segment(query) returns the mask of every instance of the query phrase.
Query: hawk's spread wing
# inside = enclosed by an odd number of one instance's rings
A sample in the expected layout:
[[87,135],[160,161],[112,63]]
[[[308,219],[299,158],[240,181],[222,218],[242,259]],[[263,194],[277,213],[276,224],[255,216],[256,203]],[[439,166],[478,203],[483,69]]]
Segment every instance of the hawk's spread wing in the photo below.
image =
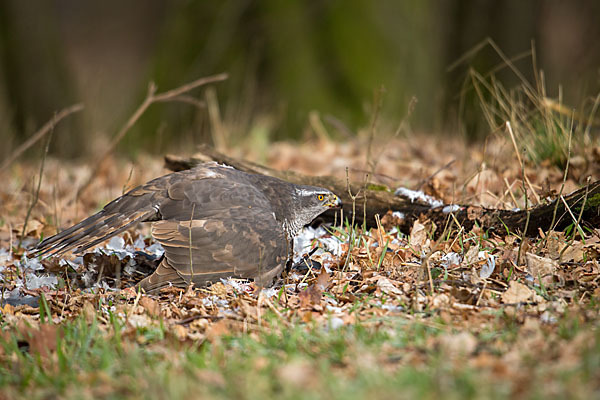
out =
[[77,224],[55,235],[44,240],[37,246],[35,255],[41,255],[45,254],[58,255],[72,250],[76,253],[80,253],[96,245],[109,238],[122,232],[140,222],[161,220],[160,209],[161,205],[167,203],[170,199],[169,190],[176,187],[184,182],[192,182],[196,180],[217,179],[223,177],[208,168],[200,168],[162,176],[132,190],[107,204],[102,210]]

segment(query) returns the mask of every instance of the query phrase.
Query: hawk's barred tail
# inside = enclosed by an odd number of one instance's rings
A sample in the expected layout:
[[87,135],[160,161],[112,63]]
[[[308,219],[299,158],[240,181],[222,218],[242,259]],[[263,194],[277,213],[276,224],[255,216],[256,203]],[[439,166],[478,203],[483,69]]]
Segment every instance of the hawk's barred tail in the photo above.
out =
[[104,209],[75,225],[55,235],[44,240],[34,249],[33,256],[52,255],[59,255],[74,249],[76,253],[80,253],[125,230],[139,222],[157,219],[157,208],[153,205],[158,194],[160,198],[160,191],[155,187],[150,188],[143,186],[135,189],[107,204]]

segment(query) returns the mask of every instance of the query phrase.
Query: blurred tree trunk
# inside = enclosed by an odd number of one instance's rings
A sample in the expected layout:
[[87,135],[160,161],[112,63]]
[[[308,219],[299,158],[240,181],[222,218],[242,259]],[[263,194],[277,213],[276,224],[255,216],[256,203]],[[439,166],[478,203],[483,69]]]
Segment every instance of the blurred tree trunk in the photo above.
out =
[[[1,113],[9,116],[12,129],[5,135],[13,136],[19,141],[23,141],[44,123],[51,118],[56,111],[75,102],[73,86],[74,81],[67,66],[67,61],[60,38],[58,25],[59,21],[55,13],[54,3],[48,2],[35,2],[14,0],[0,1],[0,80],[4,86],[0,92],[6,99],[4,103],[5,108]],[[61,150],[62,154],[74,155],[82,141],[78,136],[66,134],[54,134],[52,148]],[[78,119],[75,117],[65,121],[58,129],[67,132],[75,132]]]

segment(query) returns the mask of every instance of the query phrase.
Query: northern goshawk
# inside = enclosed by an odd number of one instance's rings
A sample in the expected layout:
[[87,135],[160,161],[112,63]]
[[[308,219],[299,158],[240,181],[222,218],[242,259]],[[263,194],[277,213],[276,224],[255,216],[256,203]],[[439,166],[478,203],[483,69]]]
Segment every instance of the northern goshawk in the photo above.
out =
[[228,277],[251,278],[261,285],[268,285],[279,275],[292,255],[293,239],[300,229],[328,209],[340,207],[342,203],[335,194],[323,188],[293,184],[273,177],[247,173],[209,161],[191,169],[162,176],[132,190],[107,204],[102,210],[79,223],[41,242],[36,249],[36,255],[58,255],[71,250],[80,253],[125,230],[140,222],[152,222],[152,237],[166,249],[163,258],[156,270],[140,282],[139,286],[147,291],[155,291],[170,284],[185,288],[191,283],[198,287]]

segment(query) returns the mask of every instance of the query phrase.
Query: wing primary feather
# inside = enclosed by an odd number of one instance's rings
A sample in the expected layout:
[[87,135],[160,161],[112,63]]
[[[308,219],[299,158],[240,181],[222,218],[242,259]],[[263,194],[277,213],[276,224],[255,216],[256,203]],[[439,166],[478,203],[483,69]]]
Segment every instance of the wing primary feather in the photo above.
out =
[[33,256],[55,255],[59,255],[67,252],[77,247],[76,253],[81,252],[109,238],[122,232],[137,223],[151,216],[152,212],[140,213],[129,215],[120,215],[118,214],[106,215],[106,211],[103,210],[72,227],[56,235],[41,242],[34,251]]
[[36,250],[41,250],[50,247],[55,243],[71,235],[71,234],[85,226],[92,225],[90,224],[94,223],[103,216],[104,211],[102,211],[93,215],[65,230],[53,236],[49,237],[45,239],[37,246]]
[[133,225],[141,221],[142,216],[122,226],[117,229],[113,230],[106,234],[90,242],[85,243],[78,247],[73,251],[76,253],[80,253],[100,243],[105,240],[122,232],[126,230]]
[[80,238],[80,234],[76,233],[81,230],[92,227],[98,227],[98,225],[102,223],[101,219],[105,217],[105,212],[103,211],[91,216],[77,224],[57,234],[42,241],[34,250],[33,256],[41,256],[48,253],[57,254],[67,246]]

